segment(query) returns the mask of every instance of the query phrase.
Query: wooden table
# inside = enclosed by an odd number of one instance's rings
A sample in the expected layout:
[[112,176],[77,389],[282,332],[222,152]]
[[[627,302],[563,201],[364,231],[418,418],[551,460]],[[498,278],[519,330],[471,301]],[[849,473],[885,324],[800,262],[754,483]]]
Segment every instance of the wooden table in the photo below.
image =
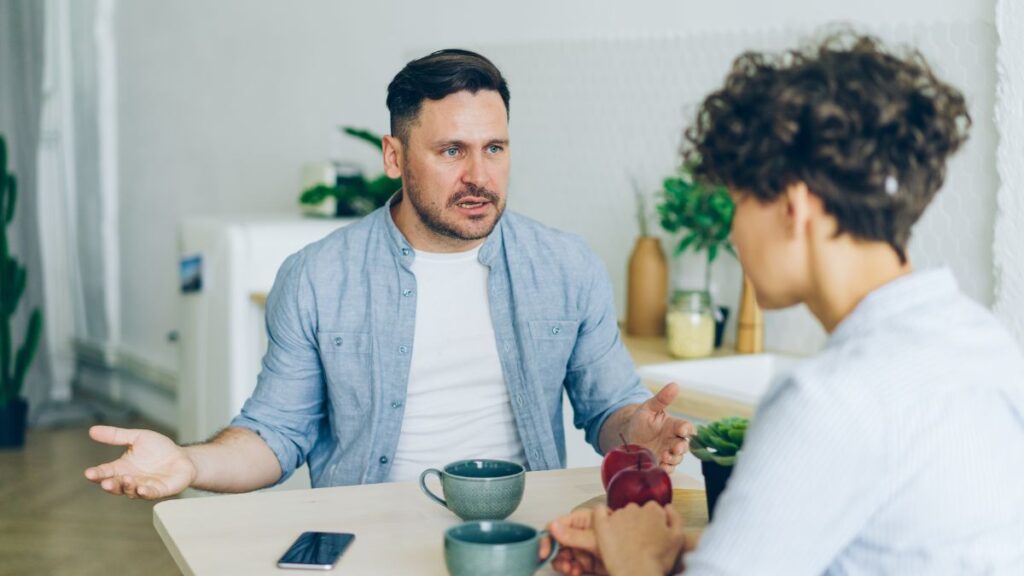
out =
[[[154,525],[183,573],[192,575],[309,575],[310,571],[277,569],[274,563],[303,530],[353,532],[357,538],[335,568],[335,573],[349,575],[446,575],[443,553],[443,531],[461,521],[422,494],[417,483],[398,483],[220,496],[165,501],[155,506]],[[580,468],[528,473],[523,502],[509,520],[541,528],[552,519],[603,493],[598,468]],[[702,481],[677,472],[673,477],[673,488],[703,489]],[[539,574],[554,574],[549,568]],[[694,507],[705,503],[694,501]],[[690,526],[697,531],[703,526]]]

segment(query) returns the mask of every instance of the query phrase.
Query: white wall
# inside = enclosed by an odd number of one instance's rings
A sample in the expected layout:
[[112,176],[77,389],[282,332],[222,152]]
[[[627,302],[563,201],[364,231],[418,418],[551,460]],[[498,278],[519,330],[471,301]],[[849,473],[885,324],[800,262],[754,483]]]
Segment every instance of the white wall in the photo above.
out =
[[[513,135],[517,154],[513,175],[516,208],[556,226],[580,231],[609,265],[621,306],[625,263],[637,233],[631,178],[644,190],[657,190],[661,179],[676,169],[681,133],[704,96],[719,85],[736,54],[749,49],[777,51],[791,47],[796,39],[813,40],[823,35],[808,26],[746,28],[656,36],[495,45],[487,48],[518,87]],[[994,27],[980,22],[953,23],[860,25],[895,45],[908,44],[920,48],[941,76],[964,90],[975,124],[970,141],[951,163],[946,186],[915,229],[910,248],[911,260],[919,267],[949,266],[960,279],[965,293],[985,304],[992,303],[992,235],[996,197],[995,132],[993,120],[994,68],[976,63],[991,62],[995,49]],[[800,308],[766,314],[766,345],[773,349],[813,354],[824,341],[824,333],[806,309]],[[738,262],[726,255],[715,268],[718,302],[735,307],[741,286]],[[704,264],[694,256],[680,263],[681,282],[701,286]]]
[[[669,0],[635,3],[630,6],[615,0],[560,2],[525,1],[501,5],[456,1],[443,4],[387,1],[373,3],[233,1],[221,2],[137,0],[118,3],[120,186],[122,298],[122,340],[133,354],[168,370],[177,367],[176,347],[164,337],[178,325],[176,303],[176,225],[187,214],[294,209],[300,163],[334,154],[360,159],[372,170],[380,163],[366,146],[334,137],[334,125],[352,124],[382,131],[388,126],[384,101],[387,82],[409,58],[443,47],[464,46],[488,53],[488,48],[577,40],[624,39],[703,31],[811,26],[839,19],[878,26],[930,22],[993,22],[994,0],[916,0],[901,2],[886,0],[794,2],[732,1],[699,4]],[[518,150],[513,157],[550,158],[544,166],[514,164],[511,205],[529,207],[527,213],[584,235],[608,265],[621,303],[626,246],[604,242],[607,219],[596,211],[580,211],[571,218],[544,213],[541,207],[555,193],[566,210],[586,204],[588,190],[517,186],[531,171],[580,170],[587,166],[561,166],[559,147],[546,151]],[[518,85],[510,72],[514,137],[531,140],[518,130],[517,96],[532,87]],[[544,126],[548,144],[571,138],[560,125]],[[624,238],[632,238],[634,225],[631,220],[623,222]],[[595,164],[615,162],[615,158],[599,157],[586,160]],[[587,69],[573,72],[584,76],[603,72]],[[642,92],[632,106],[644,106]],[[993,66],[994,56],[977,66]]]

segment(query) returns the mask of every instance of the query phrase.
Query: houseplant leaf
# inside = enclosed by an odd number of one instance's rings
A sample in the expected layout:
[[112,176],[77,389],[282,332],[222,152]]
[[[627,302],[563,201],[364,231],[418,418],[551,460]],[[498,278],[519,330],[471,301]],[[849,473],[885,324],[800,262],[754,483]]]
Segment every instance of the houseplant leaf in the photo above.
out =
[[729,241],[729,236],[734,209],[732,200],[724,187],[708,187],[694,180],[692,176],[692,166],[688,165],[681,168],[677,174],[663,180],[663,188],[656,208],[662,228],[671,234],[684,233],[684,239],[677,244],[676,255],[682,254],[687,250],[698,252],[707,251],[707,259],[709,266],[716,260],[722,248],[735,256]]
[[13,378],[13,390],[11,396],[15,398],[19,397],[26,373],[36,353],[41,339],[42,325],[42,313],[37,307],[31,314],[27,329],[25,340],[18,352],[15,359]]
[[358,139],[366,142],[374,146],[379,150],[383,151],[383,138],[369,130],[363,129],[359,129],[352,127],[343,127],[342,129],[345,133]]

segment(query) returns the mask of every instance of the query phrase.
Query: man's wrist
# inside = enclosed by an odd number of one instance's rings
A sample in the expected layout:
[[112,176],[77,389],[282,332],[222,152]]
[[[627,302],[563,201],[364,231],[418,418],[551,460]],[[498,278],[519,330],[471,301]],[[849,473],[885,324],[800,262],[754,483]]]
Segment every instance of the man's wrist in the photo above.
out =
[[198,445],[188,446],[182,448],[185,457],[191,464],[192,470],[192,474],[188,484],[189,487],[195,487],[201,485],[200,470],[201,472],[201,455],[197,454],[197,448],[201,448],[202,444],[196,444]]
[[641,404],[630,404],[620,408],[610,416],[605,422],[602,428],[600,438],[602,451],[606,453],[612,448],[620,444],[620,436],[626,438],[627,442],[630,440],[627,434],[629,427],[629,423],[633,416],[639,408]]

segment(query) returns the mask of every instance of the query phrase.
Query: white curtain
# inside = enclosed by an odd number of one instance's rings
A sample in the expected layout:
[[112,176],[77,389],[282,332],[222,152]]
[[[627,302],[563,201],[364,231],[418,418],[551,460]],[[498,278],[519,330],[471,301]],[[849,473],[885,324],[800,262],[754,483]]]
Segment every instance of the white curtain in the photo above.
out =
[[114,37],[114,0],[46,0],[46,31],[42,126],[39,162],[40,202],[39,223],[47,232],[41,239],[47,309],[46,329],[51,346],[49,365],[53,383],[49,396],[51,409],[40,415],[40,422],[52,424],[89,418],[96,410],[79,404],[69,406],[76,369],[75,342],[89,343],[102,350],[116,349],[119,321],[111,312],[118,310],[117,191],[116,60]]
[[[0,133],[4,133],[9,149],[8,169],[15,174],[18,182],[18,194],[15,218],[7,230],[11,251],[26,267],[28,278],[27,286],[12,325],[12,336],[15,347],[23,341],[28,313],[34,308],[43,306],[43,283],[39,240],[41,231],[37,222],[38,202],[36,164],[40,130],[40,110],[44,53],[44,3],[31,0],[0,0]],[[48,397],[50,392],[48,369],[49,346],[45,334],[37,356],[28,374],[22,393],[29,401],[31,410]]]
[[20,186],[17,217],[8,235],[14,251],[27,265],[29,281],[14,334],[22,335],[25,312],[38,305],[44,309],[44,341],[23,392],[30,402],[30,421],[53,423],[82,418],[82,410],[67,411],[76,367],[74,341],[99,342],[104,349],[116,343],[116,321],[112,321],[110,301],[117,302],[116,199],[116,75],[113,26],[114,0],[0,0],[0,130],[7,136]]
[[81,285],[73,241],[76,236],[77,191],[78,187],[75,152],[75,130],[74,83],[71,64],[71,23],[68,3],[61,0],[46,0],[45,49],[42,102],[41,133],[37,166],[40,197],[38,215],[40,227],[48,232],[40,237],[43,267],[46,280],[44,288],[46,307],[46,335],[50,345],[49,365],[52,382],[49,398],[57,402],[70,401],[75,365],[72,343],[77,327],[83,324],[75,315],[81,311]]

